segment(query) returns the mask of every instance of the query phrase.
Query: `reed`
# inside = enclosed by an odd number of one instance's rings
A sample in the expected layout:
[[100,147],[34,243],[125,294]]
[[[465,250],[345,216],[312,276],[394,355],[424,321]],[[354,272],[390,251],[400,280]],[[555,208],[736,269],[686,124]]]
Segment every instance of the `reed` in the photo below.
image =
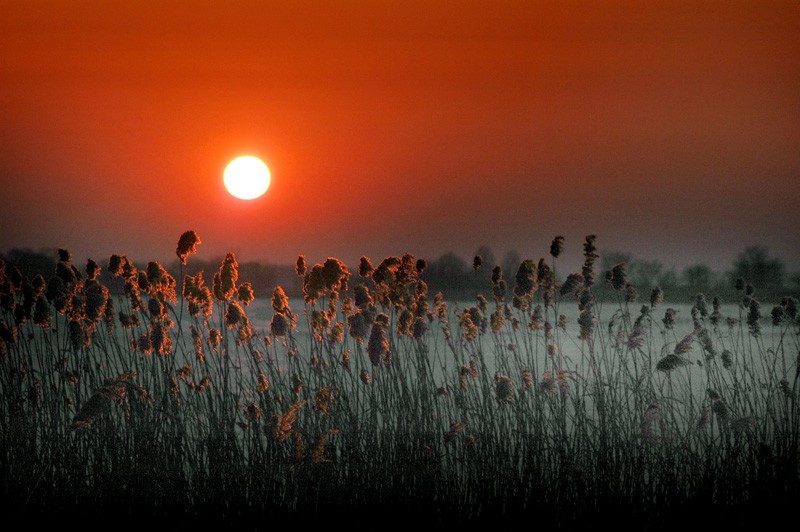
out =
[[[731,316],[717,298],[710,313],[704,295],[691,307],[691,322],[682,325],[674,308],[661,309],[665,295],[657,289],[641,309],[621,263],[604,276],[619,296],[614,304],[595,300],[595,236],[585,238],[583,269],[560,280],[557,260],[565,244],[562,236],[552,241],[550,262],[525,259],[513,275],[513,288],[508,295],[502,270],[495,268],[486,296],[472,302],[446,301],[442,294],[428,295],[423,262],[410,254],[385,258],[375,268],[366,256],[360,260],[358,283],[350,289],[350,269],[335,257],[312,266],[300,255],[295,269],[303,279],[304,301],[292,304],[281,287],[255,287],[239,280],[236,257],[228,253],[208,288],[202,273],[177,280],[155,261],[140,270],[124,256],[112,255],[107,268],[123,289],[116,297],[97,280],[101,265],[90,260],[83,273],[64,249],[52,278],[27,280],[11,268],[0,267],[0,484],[4,498],[22,515],[60,515],[78,508],[157,518],[179,509],[191,517],[229,522],[276,517],[331,519],[333,515],[376,515],[390,507],[401,520],[404,508],[415,507],[418,516],[466,521],[534,516],[538,523],[565,527],[603,519],[659,529],[689,510],[722,519],[765,504],[776,515],[800,494],[798,383],[800,340],[797,300],[785,298],[764,318],[754,290],[739,282],[743,296]],[[191,230],[180,237],[176,254],[184,265],[201,241]],[[247,313],[266,312],[261,328]]]

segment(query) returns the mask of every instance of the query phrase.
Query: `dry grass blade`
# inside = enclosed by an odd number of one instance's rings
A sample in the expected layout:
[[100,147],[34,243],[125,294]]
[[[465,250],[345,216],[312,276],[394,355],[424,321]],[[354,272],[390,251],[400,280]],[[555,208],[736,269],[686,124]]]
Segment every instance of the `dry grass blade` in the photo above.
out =
[[130,391],[136,398],[143,399],[149,398],[149,394],[143,389],[129,381],[137,376],[137,372],[128,372],[120,375],[115,379],[107,381],[98,391],[89,398],[80,410],[74,417],[70,427],[71,431],[87,427],[108,412],[112,404],[120,405],[127,401]]

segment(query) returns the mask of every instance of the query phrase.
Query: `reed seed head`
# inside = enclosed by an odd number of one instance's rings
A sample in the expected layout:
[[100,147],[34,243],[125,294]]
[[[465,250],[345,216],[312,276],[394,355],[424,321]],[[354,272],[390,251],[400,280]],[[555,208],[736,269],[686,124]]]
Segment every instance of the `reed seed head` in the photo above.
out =
[[281,313],[275,313],[271,321],[270,328],[271,334],[275,337],[284,337],[288,334],[290,327],[290,322],[287,318],[285,314]]
[[190,230],[183,233],[179,238],[176,250],[176,254],[183,266],[187,264],[187,257],[197,251],[196,246],[202,243],[199,237],[195,231]]
[[98,263],[91,259],[87,261],[86,269],[87,279],[90,280],[95,280],[100,273],[101,272],[101,268]]
[[370,385],[372,382],[372,377],[370,373],[366,369],[362,369],[360,373],[360,379],[364,385]]
[[386,332],[386,326],[381,326],[381,322],[376,317],[375,324],[371,331],[367,346],[367,351],[369,359],[373,366],[379,367],[382,363],[388,367],[391,362],[391,353],[390,344]]
[[239,301],[246,306],[255,299],[255,297],[252,285],[250,282],[245,282],[238,286],[238,292],[237,296]]
[[691,362],[680,356],[676,354],[668,354],[660,360],[656,365],[656,369],[663,372],[667,373],[676,369],[687,365],[691,363]]
[[664,324],[666,329],[670,330],[674,328],[677,313],[675,309],[671,308],[666,308],[665,315],[662,321]]
[[306,274],[307,268],[306,259],[305,255],[299,255],[296,262],[295,269],[296,274],[300,277],[302,277]]
[[366,278],[371,276],[373,272],[373,267],[371,262],[369,258],[363,255],[360,259],[359,266],[358,270],[359,276]]
[[558,258],[563,251],[564,247],[564,236],[556,236],[552,242],[550,248],[550,253],[554,258]]
[[514,389],[512,380],[509,376],[497,373],[495,376],[495,383],[496,401],[501,404],[509,404],[513,401]]

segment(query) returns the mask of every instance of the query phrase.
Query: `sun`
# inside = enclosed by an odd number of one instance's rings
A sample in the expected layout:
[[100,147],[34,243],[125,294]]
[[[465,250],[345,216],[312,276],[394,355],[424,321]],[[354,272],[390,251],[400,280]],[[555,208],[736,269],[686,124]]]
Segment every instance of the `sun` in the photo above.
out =
[[230,194],[240,199],[249,200],[259,197],[265,193],[270,185],[271,177],[270,171],[264,162],[258,158],[253,156],[240,156],[230,162],[224,171],[223,178],[224,185]]

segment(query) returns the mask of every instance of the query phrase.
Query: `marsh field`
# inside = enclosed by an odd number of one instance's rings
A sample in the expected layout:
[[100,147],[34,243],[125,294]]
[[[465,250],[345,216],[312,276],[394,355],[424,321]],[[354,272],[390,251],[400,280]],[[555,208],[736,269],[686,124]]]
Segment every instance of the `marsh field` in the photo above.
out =
[[[597,250],[592,235],[583,242],[584,263],[578,272],[560,271],[558,238],[540,260],[523,260],[516,271],[493,270],[483,296],[464,302],[427,290],[424,262],[408,254],[350,266],[332,258],[314,266],[297,259],[304,299],[290,299],[281,287],[254,287],[239,275],[235,255],[228,254],[217,271],[172,275],[155,261],[138,267],[122,255],[78,265],[63,249],[53,276],[28,278],[5,264],[0,273],[0,494],[9,512],[31,523],[79,519],[88,526],[121,528],[146,523],[192,528],[204,525],[267,528],[278,522],[340,524],[379,529],[389,523],[451,525],[522,523],[535,527],[664,529],[687,522],[733,528],[789,515],[800,494],[798,383],[800,322],[794,297],[765,302],[746,280],[737,280],[735,301],[702,294],[689,301],[674,301],[657,289],[640,292],[629,283],[624,263],[596,272]],[[199,239],[191,230],[180,237],[176,254],[183,264],[191,260]],[[610,285],[612,297],[596,298],[598,284]],[[98,280],[101,270],[113,276],[107,287]]]

